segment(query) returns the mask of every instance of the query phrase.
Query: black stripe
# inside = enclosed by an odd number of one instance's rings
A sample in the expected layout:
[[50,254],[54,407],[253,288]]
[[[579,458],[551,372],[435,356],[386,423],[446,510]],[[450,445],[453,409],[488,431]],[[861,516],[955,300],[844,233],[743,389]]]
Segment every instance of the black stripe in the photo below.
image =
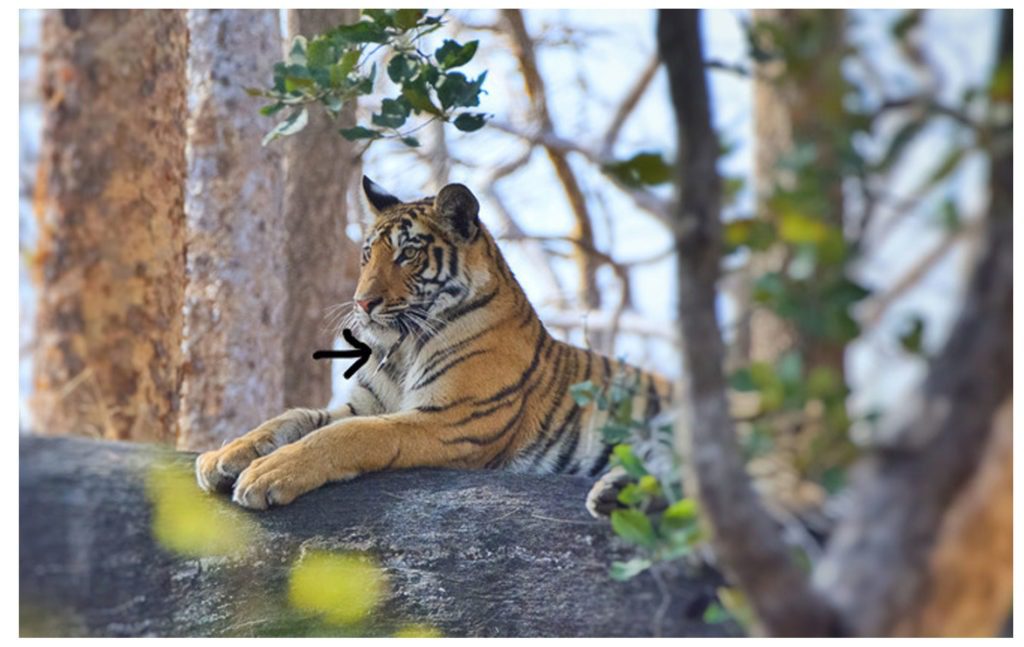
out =
[[606,467],[608,463],[614,447],[611,443],[605,443],[605,447],[595,463],[588,472],[588,476],[594,477]]
[[479,349],[462,355],[456,358],[435,371],[428,376],[421,377],[411,389],[414,391],[424,387],[432,383],[445,374],[453,367],[469,359],[474,356],[489,352],[484,349]]
[[479,401],[480,404],[489,404],[501,400],[517,391],[528,381],[539,365],[541,354],[545,347],[548,341],[545,337],[540,337],[535,346],[534,354],[529,365],[516,383],[500,390],[495,394],[486,399]]
[[[565,425],[581,408],[573,402],[569,410],[563,418],[562,422],[545,430],[546,441],[542,449],[532,463],[530,467],[537,467],[556,443],[561,439],[565,431]],[[557,394],[565,394],[575,372],[575,366],[572,369],[565,371],[564,377]],[[570,363],[576,362],[576,348],[566,347]],[[566,403],[567,399],[563,396],[556,398],[556,408],[552,410],[552,414],[559,408]]]
[[450,323],[474,311],[482,308],[488,305],[498,293],[499,289],[495,290],[463,305],[448,310],[442,313],[442,318],[446,319]]
[[647,395],[647,401],[645,409],[645,418],[649,420],[655,417],[661,410],[661,404],[659,395],[655,387],[653,376],[647,375],[648,382]]
[[[567,431],[570,435],[570,440],[558,455],[554,469],[554,473],[560,473],[564,471],[575,451],[578,445],[581,434],[579,427],[579,423],[578,416],[576,416],[571,427],[567,427]],[[583,411],[577,407],[577,412]]]

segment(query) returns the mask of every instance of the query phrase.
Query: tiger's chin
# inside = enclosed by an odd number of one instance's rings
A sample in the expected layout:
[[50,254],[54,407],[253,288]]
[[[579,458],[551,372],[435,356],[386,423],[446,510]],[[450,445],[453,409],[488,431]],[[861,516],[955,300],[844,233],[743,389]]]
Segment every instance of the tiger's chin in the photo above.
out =
[[392,345],[398,341],[401,337],[401,332],[399,328],[391,324],[374,320],[367,317],[358,319],[354,326],[354,332],[363,342],[371,345],[380,347]]

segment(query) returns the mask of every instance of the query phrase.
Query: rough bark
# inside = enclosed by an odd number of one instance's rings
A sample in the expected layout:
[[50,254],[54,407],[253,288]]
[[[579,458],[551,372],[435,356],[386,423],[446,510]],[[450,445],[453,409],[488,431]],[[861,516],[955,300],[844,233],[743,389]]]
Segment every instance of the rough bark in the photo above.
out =
[[[931,362],[919,401],[906,404],[917,415],[894,435],[897,445],[879,450],[862,464],[853,485],[855,496],[815,575],[816,584],[842,616],[846,633],[869,636],[897,633],[956,634],[996,633],[999,624],[970,606],[956,606],[957,611],[972,615],[973,627],[962,623],[964,616],[955,616],[946,592],[959,586],[971,587],[974,577],[963,568],[969,560],[976,574],[1008,567],[1006,549],[1012,527],[1006,496],[1011,496],[1011,478],[997,458],[986,457],[986,447],[1000,443],[997,413],[1012,396],[1013,294],[1012,150],[1007,148],[991,159],[990,199],[983,248],[968,284],[965,302],[943,351]],[[945,571],[940,566],[972,542],[964,517],[989,526],[997,535],[987,538],[983,552],[958,555],[959,567]],[[989,594],[969,604],[994,604],[991,613],[1004,615],[1010,608],[1009,590],[993,579]],[[1008,64],[1012,55],[1011,13],[1005,11],[997,61]],[[987,489],[988,497],[983,499],[976,494]],[[967,605],[968,599],[962,596],[957,603]]]
[[[332,393],[330,362],[315,362],[310,358],[314,350],[333,347],[332,332],[326,324],[327,307],[351,300],[358,277],[358,249],[345,233],[349,220],[347,198],[353,167],[354,146],[338,134],[338,129],[354,125],[355,101],[346,106],[339,119],[333,121],[324,110],[311,110],[308,127],[284,141],[284,210],[287,235],[287,266],[285,292],[284,324],[288,343],[284,350],[284,407],[323,407],[330,401]],[[339,25],[358,21],[359,11],[355,9],[321,10],[289,10],[287,22],[289,39],[297,35],[312,36]]]
[[44,124],[36,202],[39,227],[38,261],[33,276],[39,291],[32,427],[44,434],[86,434],[104,437],[173,443],[176,436],[181,355],[184,224],[182,187],[184,174],[187,30],[183,11],[63,10],[45,12],[41,65]]
[[983,456],[970,482],[960,493],[942,521],[936,544],[928,562],[929,580],[923,598],[908,616],[899,620],[893,633],[903,636],[956,636],[989,637],[999,635],[1010,610],[1013,582],[1013,435],[1011,398],[1000,407]]
[[697,497],[713,532],[713,545],[728,574],[745,591],[761,625],[758,629],[774,635],[822,635],[827,631],[829,616],[811,590],[805,576],[793,562],[777,528],[752,490],[740,453],[728,406],[723,371],[724,349],[714,307],[721,251],[720,182],[716,168],[719,146],[712,124],[699,24],[699,12],[691,10],[661,10],[658,22],[659,51],[668,71],[669,85],[677,120],[676,209],[676,241],[678,264],[678,309],[687,382],[687,413],[679,433]]
[[[662,595],[648,573],[624,583],[611,580],[606,573],[612,560],[628,558],[630,553],[614,536],[607,524],[591,519],[582,506],[589,483],[576,477],[434,470],[383,473],[321,488],[287,507],[263,513],[241,513],[258,527],[259,541],[246,552],[233,557],[182,558],[162,548],[151,535],[152,513],[143,486],[148,470],[172,456],[135,444],[66,439],[26,438],[20,442],[20,594],[22,635],[152,636],[214,636],[293,635],[311,632],[314,621],[289,616],[286,591],[289,569],[299,555],[314,548],[371,552],[387,576],[389,593],[378,612],[350,633],[379,636],[409,622],[432,625],[448,636],[648,636]],[[675,574],[664,583],[673,592],[661,631],[663,635],[735,635],[735,626],[702,624],[701,615],[719,582],[716,574]],[[177,453],[174,459],[187,464],[193,456]]]
[[265,84],[267,72],[280,57],[280,31],[276,10],[191,10],[188,18],[191,39],[189,57],[188,175],[186,188],[187,244],[187,283],[185,291],[185,339],[179,448],[202,450],[218,447],[227,439],[245,432],[282,410],[284,348],[290,341],[283,335],[285,228],[281,205],[280,156],[274,148],[260,146],[267,125],[255,113],[256,106],[243,88]]

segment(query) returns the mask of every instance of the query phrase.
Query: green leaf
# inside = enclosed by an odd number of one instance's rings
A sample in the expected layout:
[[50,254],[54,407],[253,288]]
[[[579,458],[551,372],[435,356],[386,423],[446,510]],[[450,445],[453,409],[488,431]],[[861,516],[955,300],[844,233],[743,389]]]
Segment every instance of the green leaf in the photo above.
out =
[[410,114],[411,108],[407,101],[400,96],[398,99],[382,99],[381,114],[374,114],[371,119],[373,124],[381,127],[397,129],[401,127],[406,121]]
[[402,95],[416,113],[425,112],[437,116],[441,116],[442,112],[433,103],[424,87],[406,84],[402,90]]
[[732,389],[742,392],[747,392],[756,391],[757,387],[753,380],[749,368],[742,368],[735,371],[729,378],[729,384]]
[[602,426],[601,430],[602,438],[605,443],[614,445],[624,442],[630,437],[631,433],[630,427],[614,421],[609,420]]
[[947,232],[954,233],[960,230],[962,226],[962,218],[956,203],[951,199],[946,199],[943,203],[940,215],[940,221],[943,227]]
[[745,246],[757,251],[768,249],[775,240],[775,230],[772,223],[758,218],[744,218],[727,221],[723,226],[723,240],[727,250],[733,250]]
[[929,187],[933,186],[946,178],[957,168],[967,152],[967,149],[960,147],[953,147],[947,154],[925,182],[924,186]]
[[644,493],[648,495],[655,496],[661,494],[661,486],[657,478],[652,475],[648,474],[640,478],[639,482],[637,483],[637,487]]
[[924,354],[923,344],[925,328],[925,321],[921,316],[917,315],[905,323],[902,331],[899,336],[899,340],[902,347],[905,351],[911,354],[920,355]]
[[400,9],[395,13],[394,20],[395,26],[403,30],[409,30],[416,26],[420,20],[426,13],[426,9]]
[[401,141],[406,145],[413,148],[420,146],[420,141],[416,138],[411,136],[401,137]]
[[899,40],[904,40],[911,30],[920,24],[923,14],[921,10],[914,9],[906,12],[894,23],[890,29],[893,36]]
[[621,503],[627,506],[635,506],[639,504],[647,498],[646,494],[634,483],[629,483],[621,489],[617,496],[617,500]]
[[279,123],[269,132],[264,137],[261,143],[264,146],[281,137],[294,134],[302,130],[308,124],[308,114],[307,110],[304,106],[290,115],[286,120]]
[[781,381],[787,385],[799,385],[803,380],[803,361],[799,351],[792,350],[785,353],[778,361],[776,373]]
[[447,39],[443,43],[435,52],[435,57],[442,68],[447,69],[456,68],[469,62],[473,57],[478,48],[479,42],[475,40],[463,45],[453,40]]
[[354,126],[356,127],[340,129],[340,134],[346,139],[351,141],[365,139],[379,139],[382,135],[380,132],[360,126]]
[[360,49],[353,49],[346,52],[341,58],[341,60],[330,68],[330,82],[333,87],[339,87],[346,81],[348,76],[357,65],[361,54]]
[[638,479],[649,473],[643,463],[633,452],[631,447],[626,444],[618,444],[613,449],[613,457],[615,464],[621,465],[626,472],[631,476]]
[[616,534],[627,542],[652,548],[656,541],[656,536],[650,520],[643,512],[633,509],[615,509],[611,515],[611,525]]
[[782,240],[795,244],[808,243],[812,244],[822,242],[828,234],[828,225],[818,218],[791,211],[783,214],[780,219],[779,235]]
[[373,21],[364,20],[350,25],[342,25],[327,33],[328,37],[337,45],[345,46],[353,44],[371,43],[385,43],[388,39],[388,35],[384,27]]
[[569,387],[569,391],[571,396],[578,406],[585,406],[593,402],[597,389],[596,385],[590,380],[574,384]]
[[637,188],[647,185],[656,185],[668,182],[672,179],[672,168],[663,158],[660,152],[641,152],[626,160],[605,165],[602,170],[616,178],[629,187]]
[[717,602],[712,602],[705,610],[702,617],[703,622],[709,624],[719,624],[733,620],[731,616],[721,604]]
[[287,57],[285,63],[289,65],[307,66],[307,39],[303,36],[299,35],[294,37]]
[[667,508],[662,515],[662,521],[680,525],[685,522],[696,521],[698,509],[697,502],[691,498],[684,498],[674,503]]
[[337,62],[334,47],[330,41],[322,38],[318,38],[309,43],[307,49],[307,64],[309,68],[320,67],[326,67]]
[[928,122],[924,120],[913,120],[903,125],[899,131],[895,134],[889,144],[888,149],[883,157],[876,165],[877,171],[884,171],[889,169],[899,160],[906,149],[916,138],[926,126]]
[[614,561],[609,569],[609,576],[616,581],[626,581],[638,575],[652,566],[651,560],[644,558],[634,558],[626,562]]
[[461,72],[448,72],[435,87],[442,106],[445,110],[451,107],[470,107],[479,105],[479,96],[486,73],[482,73],[476,80],[470,81]]
[[394,18],[395,20],[394,10],[374,9],[363,9],[362,12],[363,15],[371,18],[374,22],[383,27],[389,27],[394,25]]
[[453,125],[462,132],[473,132],[483,127],[486,122],[486,116],[482,113],[462,113],[454,120]]
[[271,116],[273,115],[285,107],[285,104],[281,102],[277,102],[277,103],[262,107],[259,111],[261,115],[267,116]]
[[399,53],[394,56],[389,62],[387,68],[387,72],[390,79],[396,84],[400,84],[412,79],[415,75],[418,69],[416,61],[405,54]]

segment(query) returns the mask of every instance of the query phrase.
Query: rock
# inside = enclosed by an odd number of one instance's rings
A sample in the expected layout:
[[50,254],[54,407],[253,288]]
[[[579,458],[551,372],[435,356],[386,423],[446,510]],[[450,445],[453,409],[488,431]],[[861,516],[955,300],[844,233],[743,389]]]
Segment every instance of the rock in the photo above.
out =
[[[330,485],[300,498],[290,506],[259,513],[235,508],[217,513],[217,522],[191,529],[225,538],[242,531],[254,541],[225,556],[190,556],[174,552],[153,536],[154,504],[145,484],[154,467],[169,463],[186,475],[195,456],[132,443],[25,436],[20,443],[20,595],[22,635],[133,636],[385,635],[410,627],[451,636],[699,636],[736,634],[731,624],[704,624],[700,618],[722,580],[709,570],[661,576],[670,594],[666,602],[650,572],[623,583],[607,577],[612,560],[630,558],[632,550],[615,537],[607,523],[590,519],[583,505],[589,482],[573,477],[442,470],[415,470],[368,475],[347,483]],[[289,597],[289,575],[299,559],[319,549],[344,554],[354,551],[371,556],[388,582],[382,600],[368,616],[350,625],[333,625],[297,610]],[[201,494],[190,483],[173,497],[179,507],[227,510],[226,498]],[[666,605],[658,628],[656,618],[663,601]]]

